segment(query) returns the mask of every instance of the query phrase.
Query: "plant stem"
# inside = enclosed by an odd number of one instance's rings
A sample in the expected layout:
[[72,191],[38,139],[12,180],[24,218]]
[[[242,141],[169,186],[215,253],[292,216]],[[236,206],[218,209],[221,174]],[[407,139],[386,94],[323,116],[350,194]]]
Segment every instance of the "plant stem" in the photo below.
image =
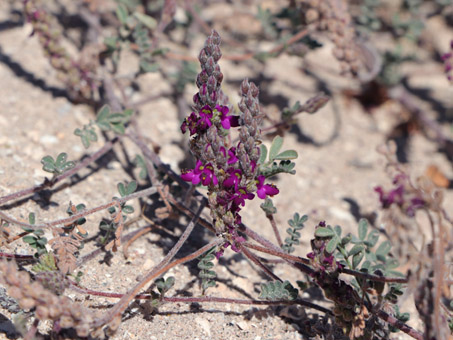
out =
[[283,246],[283,243],[275,220],[273,214],[266,214],[266,216],[270,222],[274,233],[277,240],[278,245],[281,247]]
[[241,250],[244,255],[250,260],[264,271],[264,273],[272,279],[282,282],[284,281],[276,275],[265,265],[250,251],[246,248],[241,246]]
[[419,340],[423,340],[425,339],[424,335],[394,317],[381,310],[377,311],[378,318],[380,318],[389,324],[399,329],[413,338]]
[[85,217],[92,214],[97,212],[128,201],[135,198],[143,197],[148,196],[155,193],[158,190],[154,187],[149,187],[149,188],[130,194],[130,195],[119,198],[107,203],[88,210],[84,210],[67,218],[55,220],[53,221],[40,224],[33,224],[26,223],[10,217],[0,211],[0,218],[10,223],[20,226],[26,227],[34,230],[47,228],[63,224],[68,224],[72,223],[80,218]]
[[96,328],[107,324],[119,315],[122,314],[130,302],[147,283],[153,279],[164,273],[171,268],[177,265],[191,260],[199,256],[207,250],[221,242],[222,238],[216,238],[216,239],[192,254],[169,263],[185,242],[195,226],[198,218],[206,204],[207,200],[203,200],[196,214],[189,224],[184,232],[180,237],[178,241],[174,246],[158,265],[153,268],[146,276],[127,293],[119,301],[104,317],[95,321],[93,326]]

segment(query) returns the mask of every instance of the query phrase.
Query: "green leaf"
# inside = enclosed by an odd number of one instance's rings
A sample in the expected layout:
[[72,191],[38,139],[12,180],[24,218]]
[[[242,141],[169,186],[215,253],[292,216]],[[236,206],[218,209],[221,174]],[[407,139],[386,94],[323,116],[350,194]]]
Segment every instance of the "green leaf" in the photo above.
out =
[[352,237],[351,234],[348,234],[342,238],[341,241],[342,246],[344,246],[348,244],[351,240]]
[[27,243],[31,245],[36,244],[37,237],[36,239],[36,237],[31,235],[26,235],[28,236],[25,236],[21,239],[26,243]]
[[38,230],[34,230],[33,233],[34,234],[37,236],[41,236],[44,235],[44,231],[41,229],[36,229]]
[[46,156],[41,159],[41,164],[43,164],[43,168],[42,168],[44,171],[54,173],[56,169],[55,163],[54,159],[50,156]]
[[274,160],[288,160],[297,159],[298,157],[298,155],[296,151],[294,150],[287,150],[283,152],[278,154],[279,155],[275,156]]
[[384,258],[387,256],[391,249],[391,243],[387,240],[380,244],[376,251],[376,255],[379,257],[383,257]]
[[360,252],[364,250],[365,248],[364,246],[360,244],[356,244],[353,248],[350,249],[348,253],[348,257],[353,256]]
[[68,156],[67,153],[63,152],[58,155],[56,160],[55,163],[57,168],[61,168],[66,163],[67,157]]
[[123,123],[111,123],[110,126],[113,132],[117,133],[118,134],[124,134],[125,132],[125,125],[124,127]]
[[125,205],[122,207],[122,211],[126,214],[130,214],[134,212],[134,208],[132,206],[128,205]]
[[118,183],[117,187],[119,194],[120,192],[121,197],[123,197],[127,195],[126,192],[125,185],[121,182],[119,183]]
[[333,230],[326,227],[320,227],[315,230],[315,236],[320,237],[332,237],[336,235],[334,231]]
[[368,223],[366,219],[362,219],[359,221],[358,230],[358,235],[360,240],[365,240],[366,235],[368,231]]
[[339,245],[340,239],[336,236],[335,236],[328,242],[326,247],[326,251],[331,254],[334,252],[337,247],[338,243]]
[[140,167],[139,177],[142,179],[146,179],[147,175],[147,170],[145,161],[141,155],[136,155],[135,160],[134,158],[134,163],[139,169]]
[[258,161],[258,164],[264,164],[266,160],[267,156],[267,147],[263,144],[261,144],[260,147],[260,157]]
[[173,287],[173,286],[175,282],[175,278],[172,276],[168,277],[165,281],[165,285],[167,289],[168,290]]
[[108,116],[108,120],[111,124],[118,123],[124,123],[125,119],[123,113],[112,113],[112,114]]
[[126,6],[122,4],[118,4],[118,6],[116,10],[116,14],[118,18],[122,25],[126,25],[128,16],[128,11]]
[[103,105],[99,111],[98,111],[96,119],[96,122],[99,122],[106,121],[108,116],[109,116],[110,112],[110,107],[107,105]]
[[274,138],[269,151],[269,159],[270,161],[274,161],[281,148],[283,144],[283,138],[277,135],[275,138]]
[[129,120],[133,114],[134,112],[134,110],[132,109],[127,109],[125,110],[124,110],[122,114],[123,114],[123,115],[126,119],[126,121],[130,121]]
[[159,69],[159,64],[154,62],[155,63],[152,63],[146,60],[143,59],[139,61],[140,69],[144,72],[148,72],[152,73],[158,71]]
[[113,50],[115,50],[117,47],[118,37],[114,36],[110,37],[106,37],[104,40],[104,43],[108,49]]
[[364,256],[364,252],[363,251],[354,255],[352,259],[352,263],[353,269],[356,269],[362,260]]
[[337,225],[334,227],[334,230],[338,237],[341,237],[342,231],[342,230],[341,226]]
[[373,230],[368,234],[367,241],[366,243],[371,247],[374,247],[378,241],[380,234],[377,230]]
[[394,269],[398,267],[399,265],[399,261],[395,259],[391,258],[389,258],[388,260],[387,258],[386,264],[386,266],[385,264],[387,270],[392,269]]
[[29,224],[33,224],[31,225],[35,224],[35,214],[32,212],[30,212],[28,217],[29,223]]
[[137,188],[137,183],[136,181],[132,181],[128,183],[126,187],[126,195],[129,195],[133,193]]
[[153,18],[149,16],[138,12],[134,12],[134,16],[143,24],[151,30],[155,29],[157,25],[157,21]]

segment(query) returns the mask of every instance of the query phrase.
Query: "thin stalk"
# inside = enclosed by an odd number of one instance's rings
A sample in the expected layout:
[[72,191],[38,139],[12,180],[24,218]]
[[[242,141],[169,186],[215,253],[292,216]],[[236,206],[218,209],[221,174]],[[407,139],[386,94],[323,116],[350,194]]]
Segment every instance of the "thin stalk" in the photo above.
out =
[[124,312],[130,302],[147,283],[178,264],[186,262],[200,255],[221,241],[219,237],[209,244],[209,248],[203,247],[201,252],[199,250],[181,259],[179,259],[169,263],[185,242],[194,228],[198,218],[206,204],[206,200],[203,200],[196,214],[180,237],[178,241],[174,246],[158,265],[156,266],[117,303],[104,317],[97,320],[94,324],[95,328],[105,325]]
[[[162,302],[177,303],[225,303],[249,305],[302,305],[322,312],[330,315],[333,313],[328,309],[305,300],[304,299],[288,300],[276,300],[272,301],[249,299],[238,299],[209,296],[195,297],[164,297],[162,297]],[[71,282],[70,288],[79,293],[112,298],[122,298],[125,294],[118,293],[104,292],[92,290],[80,287],[75,282]],[[139,294],[133,297],[135,299],[148,300],[153,297],[149,294]]]
[[425,338],[423,334],[404,323],[392,316],[381,310],[380,310],[376,312],[379,318],[380,318],[389,324],[399,329],[413,338],[419,340],[424,340]]
[[145,197],[155,193],[158,190],[154,187],[149,187],[149,188],[136,192],[124,197],[116,199],[108,203],[98,206],[94,208],[82,211],[67,218],[55,220],[50,222],[39,224],[31,224],[17,220],[8,216],[0,211],[0,218],[12,224],[29,228],[34,230],[47,228],[63,224],[68,224],[72,223],[80,218],[93,214],[97,212],[128,201],[135,198]]
[[266,214],[266,216],[270,222],[275,236],[278,244],[281,248],[283,245],[283,243],[275,220],[273,214]]
[[245,247],[241,247],[242,252],[246,257],[263,270],[263,272],[271,278],[271,279],[283,282],[283,280],[281,279],[276,275],[265,265],[250,251],[246,248]]

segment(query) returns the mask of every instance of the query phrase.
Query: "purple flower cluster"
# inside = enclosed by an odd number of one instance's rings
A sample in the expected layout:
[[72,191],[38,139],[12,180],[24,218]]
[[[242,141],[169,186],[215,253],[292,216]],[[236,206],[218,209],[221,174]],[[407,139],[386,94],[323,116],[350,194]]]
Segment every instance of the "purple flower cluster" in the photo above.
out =
[[[255,84],[244,80],[240,88],[241,100],[238,106],[240,112],[239,116],[231,115],[228,105],[228,99],[221,90],[221,84],[223,77],[218,62],[221,56],[220,46],[221,40],[217,32],[213,31],[207,38],[204,46],[199,55],[201,70],[197,77],[196,83],[198,90],[194,97],[194,111],[182,122],[181,131],[190,133],[190,150],[197,160],[195,169],[182,171],[181,179],[196,185],[201,183],[208,188],[208,200],[214,227],[218,235],[224,236],[224,243],[217,252],[217,256],[221,256],[227,247],[238,252],[244,239],[238,234],[237,227],[241,222],[240,210],[245,206],[247,200],[251,200],[256,196],[262,199],[278,194],[279,190],[274,185],[265,183],[265,176],[261,175],[258,163],[260,151],[260,125],[262,121],[258,96],[259,91]],[[239,141],[233,146],[229,134],[233,127],[239,127]]]
[[189,128],[190,135],[200,134],[206,132],[208,128],[215,124],[220,124],[225,130],[230,129],[230,127],[235,127],[239,126],[238,117],[234,116],[228,115],[230,109],[226,106],[216,105],[213,111],[209,105],[205,105],[199,112],[198,115],[193,111],[184,121],[181,126],[182,133],[185,133]]
[[445,68],[444,70],[447,76],[447,79],[451,82],[453,82],[453,39],[450,43],[450,52],[448,52],[441,56],[442,61],[444,62]]
[[[252,200],[255,196],[254,191],[259,198],[264,199],[268,196],[274,196],[280,192],[274,184],[265,184],[265,176],[259,175],[253,178],[249,178],[244,171],[237,155],[237,150],[241,147],[240,144],[227,148],[222,146],[218,149],[226,162],[208,162],[204,164],[199,158],[194,169],[183,171],[181,176],[183,180],[190,182],[194,185],[201,184],[208,187],[211,207],[216,207],[223,219],[224,228],[220,228],[229,235],[229,239],[223,244],[222,249],[217,253],[217,257],[223,255],[223,250],[229,246],[235,251],[239,251],[238,244],[245,240],[237,234],[235,226],[241,222],[240,209],[245,206],[246,200]],[[188,129],[191,137],[195,140],[202,138],[212,128],[228,130],[232,127],[239,126],[238,117],[229,115],[229,107],[217,105],[213,111],[207,104],[198,113],[192,112],[184,121],[181,126],[181,130],[184,134]],[[257,161],[250,160],[247,165],[249,169],[248,173],[256,173]],[[208,144],[204,147],[207,149],[212,145]]]
[[394,178],[393,183],[395,187],[389,191],[385,192],[381,186],[374,187],[374,191],[378,193],[381,204],[384,209],[388,208],[393,204],[395,204],[403,210],[407,216],[412,217],[414,216],[417,209],[421,209],[425,206],[425,202],[421,195],[410,186],[409,179],[407,175],[403,174],[399,174]]

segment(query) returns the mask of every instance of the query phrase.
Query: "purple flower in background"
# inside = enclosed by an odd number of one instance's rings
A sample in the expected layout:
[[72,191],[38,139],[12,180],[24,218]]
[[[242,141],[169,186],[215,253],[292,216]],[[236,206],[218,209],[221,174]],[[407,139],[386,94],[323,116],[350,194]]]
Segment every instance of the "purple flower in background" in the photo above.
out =
[[403,194],[404,189],[403,185],[400,185],[386,194],[380,186],[374,188],[374,191],[378,193],[379,195],[379,199],[381,203],[383,208],[388,208],[392,203],[396,203],[400,205],[404,203]]
[[270,184],[264,184],[265,176],[261,175],[257,178],[256,182],[257,188],[257,196],[262,199],[265,199],[267,195],[272,196],[273,196],[279,193],[279,191],[274,185]]
[[201,182],[202,184],[206,186],[210,184],[216,185],[218,184],[218,180],[214,173],[214,169],[211,163],[209,163],[204,166],[200,160],[198,160],[195,169],[182,172],[181,178],[186,181],[191,181],[193,185],[197,185]]

